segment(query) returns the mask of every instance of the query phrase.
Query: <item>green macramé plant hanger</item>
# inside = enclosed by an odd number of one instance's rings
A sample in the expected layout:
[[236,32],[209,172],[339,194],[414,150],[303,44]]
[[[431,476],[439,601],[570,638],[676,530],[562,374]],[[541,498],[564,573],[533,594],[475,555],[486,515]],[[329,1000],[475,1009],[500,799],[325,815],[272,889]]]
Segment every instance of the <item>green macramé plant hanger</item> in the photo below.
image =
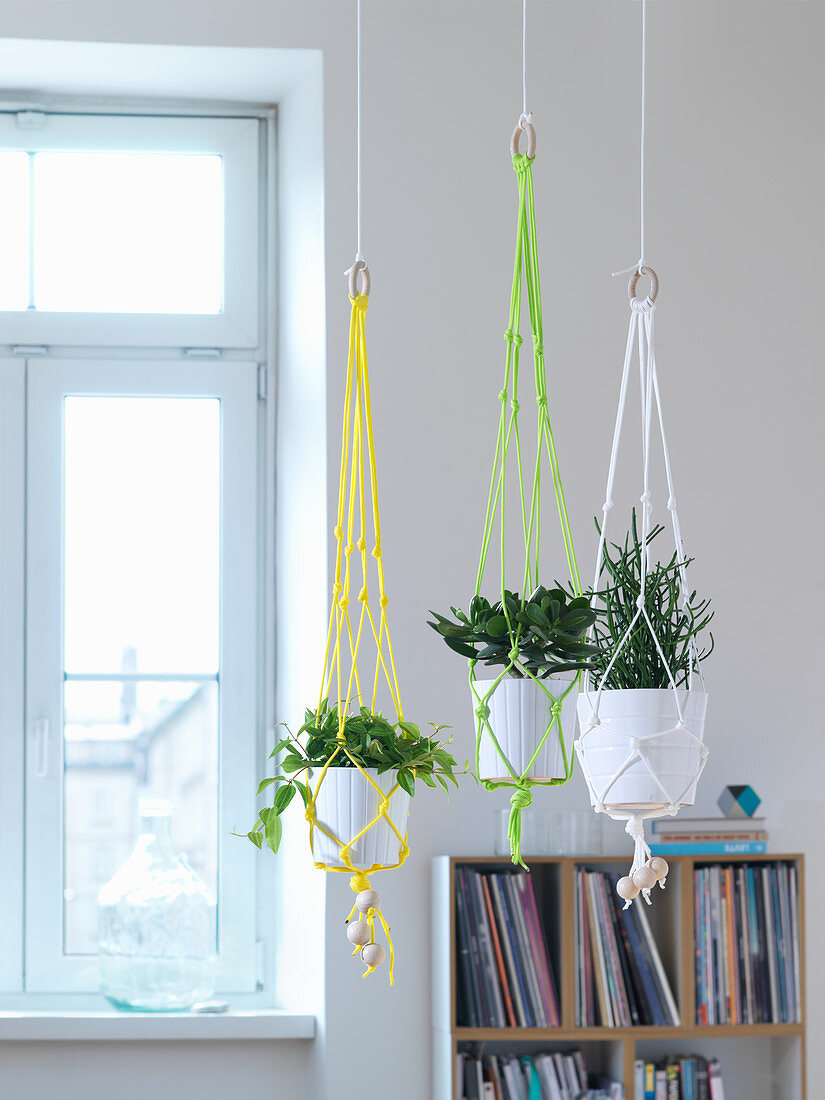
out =
[[[512,862],[525,866],[521,852],[521,812],[532,803],[534,786],[557,786],[571,779],[574,757],[564,731],[575,726],[578,680],[594,648],[584,637],[595,619],[581,585],[549,416],[532,169],[537,141],[532,123],[522,115],[510,142],[518,189],[518,211],[515,257],[506,345],[504,384],[498,395],[501,408],[475,591],[468,613],[452,607],[456,622],[433,612],[437,621],[430,623],[451,649],[469,658],[469,679],[476,721],[475,772],[486,790],[512,788],[508,833]],[[571,586],[540,587],[542,475],[545,459],[549,464]],[[520,355],[523,339],[519,332],[525,287],[532,341],[534,390],[537,412],[537,447],[532,479],[524,456],[521,426]],[[521,595],[507,589],[506,534],[507,509],[517,512],[523,538],[523,563]],[[497,523],[500,537],[499,599],[491,604],[482,594]],[[508,468],[518,484],[518,503],[511,501],[506,492]],[[518,152],[522,129],[527,137],[527,153]],[[492,665],[495,678],[486,679],[480,674]]]

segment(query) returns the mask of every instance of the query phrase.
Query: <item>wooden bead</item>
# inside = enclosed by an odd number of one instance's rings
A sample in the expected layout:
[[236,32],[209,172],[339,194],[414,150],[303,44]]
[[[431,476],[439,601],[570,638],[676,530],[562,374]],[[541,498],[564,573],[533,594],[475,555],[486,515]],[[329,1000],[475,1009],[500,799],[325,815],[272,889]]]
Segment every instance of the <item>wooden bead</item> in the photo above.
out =
[[361,946],[368,944],[371,939],[371,931],[368,923],[364,921],[351,921],[348,925],[346,931],[347,939],[351,944]]
[[648,861],[648,865],[653,871],[656,877],[657,881],[661,881],[665,879],[669,871],[669,867],[667,861],[663,858],[659,856],[654,856]]
[[650,889],[655,885],[657,880],[655,872],[649,865],[645,865],[634,872],[632,879],[636,886],[641,890]]
[[640,892],[639,888],[631,877],[626,876],[619,879],[616,886],[617,893],[624,899],[630,901],[636,898]]
[[380,905],[380,897],[376,891],[369,889],[359,892],[356,898],[356,903],[357,907],[362,913],[366,913],[371,909],[377,910]]
[[366,966],[375,968],[381,965],[385,958],[385,951],[383,946],[378,943],[369,943],[362,948],[361,957]]

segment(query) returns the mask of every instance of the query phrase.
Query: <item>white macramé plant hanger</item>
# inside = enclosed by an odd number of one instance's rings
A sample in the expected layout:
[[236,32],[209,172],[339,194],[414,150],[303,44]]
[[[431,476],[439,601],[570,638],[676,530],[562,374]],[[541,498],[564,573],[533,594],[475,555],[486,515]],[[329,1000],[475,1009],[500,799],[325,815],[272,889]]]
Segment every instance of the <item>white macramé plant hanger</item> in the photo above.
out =
[[[681,610],[689,617],[686,567],[658,381],[654,341],[654,317],[659,282],[652,269],[642,264],[629,280],[631,315],[604,504],[593,591],[598,591],[627,401],[634,350],[638,352],[641,402],[643,486],[641,497],[641,592],[634,617],[612,653],[611,659],[594,690],[590,674],[586,672],[578,702],[580,732],[575,747],[595,811],[626,822],[626,830],[636,844],[629,877],[620,880],[617,888],[628,906],[639,893],[650,904],[650,892],[658,880],[663,889],[668,869],[666,861],[652,856],[644,834],[644,820],[676,814],[681,806],[694,805],[697,783],[709,754],[704,742],[704,724],[707,705],[695,636],[690,639],[691,664],[687,688],[679,688],[645,606],[644,595],[650,563],[649,537],[653,507],[650,480],[652,422],[655,410],[661,441],[678,570]],[[670,680],[670,688],[605,690],[604,685],[616,661],[642,619]],[[636,298],[636,288],[641,274],[651,277],[651,291],[644,299]]]

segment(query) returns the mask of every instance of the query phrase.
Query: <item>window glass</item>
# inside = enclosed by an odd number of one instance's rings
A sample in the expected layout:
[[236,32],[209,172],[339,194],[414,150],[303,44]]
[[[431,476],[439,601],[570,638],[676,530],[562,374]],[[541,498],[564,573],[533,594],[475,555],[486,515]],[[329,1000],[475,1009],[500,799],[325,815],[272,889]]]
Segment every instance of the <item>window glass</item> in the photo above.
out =
[[173,807],[173,841],[214,892],[217,888],[219,559],[220,555],[220,402],[212,398],[70,396],[65,399],[64,504],[65,565],[63,743],[64,775],[64,951],[68,954],[95,953],[97,932],[96,893],[128,856],[135,841],[138,797],[170,799]]
[[213,314],[222,310],[223,287],[224,205],[221,156],[214,155],[117,152],[45,151],[34,153],[32,194],[33,306],[42,311]]
[[65,582],[65,670],[70,673],[131,672],[216,674],[218,667],[220,460],[220,402],[210,398],[68,396],[65,401]]

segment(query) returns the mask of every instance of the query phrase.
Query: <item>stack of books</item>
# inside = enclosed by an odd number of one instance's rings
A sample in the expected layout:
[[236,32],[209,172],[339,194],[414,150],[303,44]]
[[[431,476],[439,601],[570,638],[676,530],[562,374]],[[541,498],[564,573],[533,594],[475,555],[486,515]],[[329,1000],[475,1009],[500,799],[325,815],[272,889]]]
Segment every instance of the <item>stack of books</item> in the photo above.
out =
[[479,1027],[558,1027],[560,1023],[559,1003],[549,955],[531,878],[524,872],[478,872],[468,867],[456,867],[456,897],[458,976],[457,1018],[460,1026]]
[[463,1100],[527,1100],[535,1095],[535,1088],[531,1094],[531,1084],[538,1078],[541,1100],[625,1100],[623,1085],[600,1075],[587,1074],[581,1049],[566,1053],[544,1053],[527,1056],[502,1055],[474,1056],[464,1053],[458,1053],[457,1072],[457,1096]]
[[651,822],[652,833],[651,850],[655,855],[705,854],[752,855],[766,852],[768,837],[764,818],[662,818]]
[[649,925],[644,904],[634,904],[625,911],[615,889],[617,876],[577,868],[575,900],[576,961],[575,984],[575,1018],[577,1027],[626,1027],[642,1025],[680,1026],[680,1019],[674,997]]
[[724,1094],[720,1063],[716,1059],[709,1061],[700,1056],[683,1057],[670,1056],[663,1062],[656,1063],[637,1060],[634,1067],[634,1100],[724,1100]]
[[800,920],[797,869],[794,864],[761,862],[754,864],[715,865],[694,868],[694,894],[696,1009],[697,1025],[730,1024],[795,1023],[801,1020],[799,925]]

